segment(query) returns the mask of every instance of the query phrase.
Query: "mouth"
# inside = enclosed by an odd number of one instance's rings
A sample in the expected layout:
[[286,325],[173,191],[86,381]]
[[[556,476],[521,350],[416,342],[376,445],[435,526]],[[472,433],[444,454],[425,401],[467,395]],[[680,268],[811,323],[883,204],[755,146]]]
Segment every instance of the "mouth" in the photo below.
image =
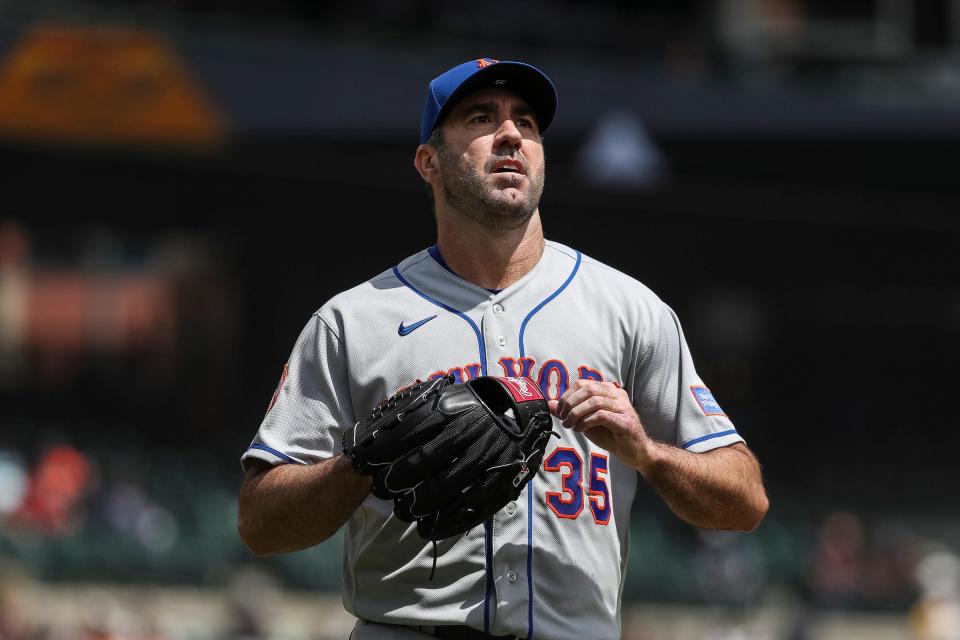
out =
[[504,160],[495,164],[491,173],[504,174],[511,174],[526,175],[525,168],[521,162],[514,160]]

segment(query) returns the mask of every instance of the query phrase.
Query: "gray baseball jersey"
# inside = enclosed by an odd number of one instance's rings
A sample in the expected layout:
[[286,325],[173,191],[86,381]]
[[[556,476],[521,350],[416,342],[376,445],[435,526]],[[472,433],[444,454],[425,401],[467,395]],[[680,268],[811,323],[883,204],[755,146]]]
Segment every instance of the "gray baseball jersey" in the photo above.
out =
[[[696,372],[675,313],[653,293],[631,277],[560,244],[548,241],[537,265],[519,281],[497,293],[463,280],[448,269],[434,247],[420,252],[364,284],[337,295],[315,313],[299,337],[262,426],[242,460],[257,458],[272,463],[313,463],[339,453],[342,432],[384,398],[415,381],[450,374],[461,380],[483,375],[530,376],[548,398],[556,399],[579,377],[615,382],[626,389],[649,435],[695,453],[743,441]],[[346,523],[343,601],[348,612],[367,620],[409,625],[463,624],[492,633],[532,638],[620,638],[621,599],[627,556],[631,507],[639,474],[578,433],[555,424],[561,439],[552,438],[542,466],[519,499],[461,538],[439,541],[436,574],[431,582],[432,546],[417,536],[415,526],[392,517],[392,503],[368,496]]]

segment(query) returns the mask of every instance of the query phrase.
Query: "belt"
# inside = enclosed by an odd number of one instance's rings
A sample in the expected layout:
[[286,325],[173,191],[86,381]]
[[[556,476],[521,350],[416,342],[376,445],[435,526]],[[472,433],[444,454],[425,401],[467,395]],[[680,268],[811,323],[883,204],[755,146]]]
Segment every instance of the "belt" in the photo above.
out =
[[415,627],[423,632],[434,636],[443,640],[517,640],[517,636],[507,635],[501,635],[497,636],[469,627],[462,625],[443,625],[433,627],[425,626]]

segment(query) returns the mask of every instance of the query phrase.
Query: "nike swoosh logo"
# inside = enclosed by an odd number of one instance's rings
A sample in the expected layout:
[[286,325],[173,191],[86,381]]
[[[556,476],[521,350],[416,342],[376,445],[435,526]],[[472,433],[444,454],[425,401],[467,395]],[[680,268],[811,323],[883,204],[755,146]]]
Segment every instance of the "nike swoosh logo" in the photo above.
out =
[[405,336],[411,333],[421,326],[425,324],[438,316],[433,315],[413,323],[407,326],[406,327],[402,321],[401,322],[398,329],[398,335]]

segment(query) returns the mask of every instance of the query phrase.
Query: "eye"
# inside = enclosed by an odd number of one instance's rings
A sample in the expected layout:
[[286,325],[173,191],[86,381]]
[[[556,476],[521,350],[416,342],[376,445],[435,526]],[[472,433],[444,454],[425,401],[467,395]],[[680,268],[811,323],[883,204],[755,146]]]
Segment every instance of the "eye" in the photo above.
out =
[[519,118],[516,120],[516,124],[521,127],[529,128],[533,128],[534,125],[531,119],[525,118]]
[[480,123],[482,124],[491,122],[491,117],[487,114],[479,114],[470,118],[469,122],[474,123]]

